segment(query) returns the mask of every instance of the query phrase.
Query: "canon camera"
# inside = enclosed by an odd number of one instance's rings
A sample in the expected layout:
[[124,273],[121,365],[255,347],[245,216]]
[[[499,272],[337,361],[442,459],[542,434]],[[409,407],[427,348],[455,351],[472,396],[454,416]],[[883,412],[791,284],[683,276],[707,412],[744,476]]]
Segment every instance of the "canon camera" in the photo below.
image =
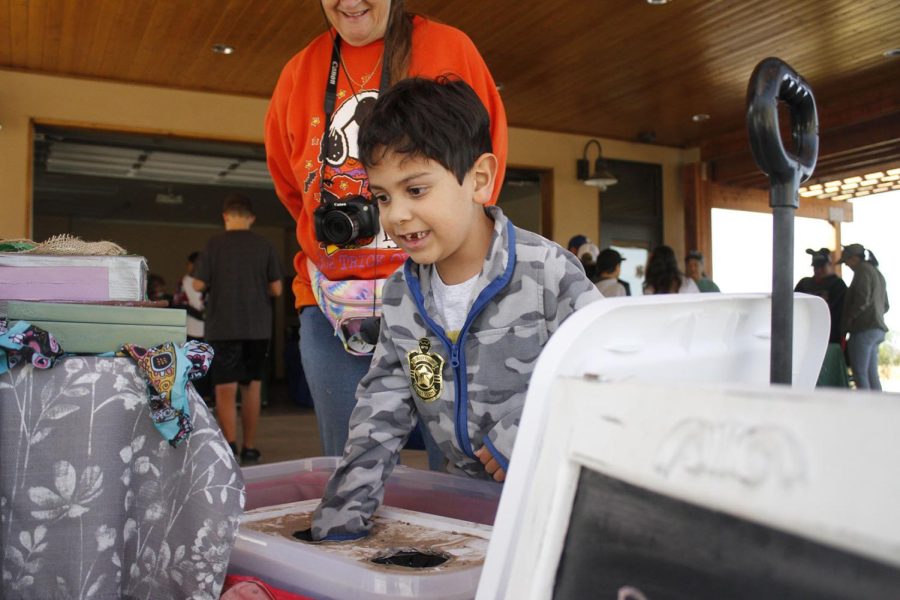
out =
[[360,239],[370,238],[376,236],[379,230],[379,218],[377,206],[362,196],[356,195],[339,200],[324,202],[314,211],[314,225],[316,237],[320,241],[341,246],[353,243]]

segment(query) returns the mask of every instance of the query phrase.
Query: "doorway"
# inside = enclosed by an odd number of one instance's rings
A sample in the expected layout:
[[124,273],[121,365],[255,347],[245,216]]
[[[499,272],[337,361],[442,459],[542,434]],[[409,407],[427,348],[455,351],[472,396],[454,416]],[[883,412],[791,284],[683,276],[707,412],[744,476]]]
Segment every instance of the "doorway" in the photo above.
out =
[[222,231],[221,204],[227,193],[239,192],[251,198],[257,216],[254,231],[271,240],[279,251],[288,277],[285,294],[275,300],[275,317],[273,325],[273,375],[280,380],[284,375],[285,330],[296,321],[290,283],[293,273],[292,259],[297,249],[293,219],[278,200],[266,168],[264,147],[258,144],[222,142],[99,130],[54,127],[37,125],[34,132],[33,190],[32,207],[33,238],[38,242],[64,232],[88,241],[110,240],[133,254],[146,257],[150,271],[163,277],[170,295],[184,274],[188,255],[204,247],[208,239]]
[[517,226],[549,238],[552,231],[552,170],[518,167],[509,167],[506,171],[504,180],[497,204],[508,218]]
[[600,248],[611,247],[619,252],[625,260],[622,265],[621,278],[630,284],[632,295],[641,295],[644,278],[644,270],[650,250],[662,243],[663,222],[662,167],[658,164],[619,160],[608,160],[609,169],[617,176],[618,183],[600,192]]

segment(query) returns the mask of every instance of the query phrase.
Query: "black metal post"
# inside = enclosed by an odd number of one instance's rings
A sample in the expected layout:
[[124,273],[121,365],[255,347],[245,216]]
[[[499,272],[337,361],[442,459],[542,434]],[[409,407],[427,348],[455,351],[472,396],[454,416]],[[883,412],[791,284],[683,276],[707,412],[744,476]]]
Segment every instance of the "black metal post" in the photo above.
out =
[[[770,378],[771,383],[792,383],[792,343],[793,321],[793,284],[794,208],[789,206],[773,205],[773,255],[771,333]],[[778,186],[781,193],[787,192],[784,186]]]
[[[770,205],[773,210],[773,274],[771,328],[770,383],[792,384],[793,280],[794,213],[799,206],[798,186],[811,175],[815,166],[818,150],[818,125],[815,103],[811,88],[789,65],[777,58],[767,58],[757,65],[750,79],[747,95],[747,121],[752,153],[757,164],[770,178]],[[792,153],[785,149],[781,139],[777,109],[779,101],[784,101],[790,109],[792,140],[796,150]]]

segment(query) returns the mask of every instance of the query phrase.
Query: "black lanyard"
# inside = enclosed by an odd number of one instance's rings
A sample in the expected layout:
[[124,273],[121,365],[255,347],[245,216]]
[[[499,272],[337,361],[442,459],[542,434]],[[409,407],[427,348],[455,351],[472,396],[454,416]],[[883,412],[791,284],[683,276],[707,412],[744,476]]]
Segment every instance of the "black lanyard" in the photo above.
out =
[[[335,108],[337,93],[337,81],[341,63],[341,57],[340,52],[341,40],[340,36],[335,36],[329,70],[327,76],[327,80],[324,103],[325,125],[323,141],[324,149],[320,175],[324,175],[324,165],[329,154],[329,134],[332,116]],[[379,91],[379,95],[388,89],[390,82],[390,56],[387,45],[387,40],[383,51],[382,70]],[[348,81],[350,75],[347,73]],[[324,177],[321,178],[324,183]]]

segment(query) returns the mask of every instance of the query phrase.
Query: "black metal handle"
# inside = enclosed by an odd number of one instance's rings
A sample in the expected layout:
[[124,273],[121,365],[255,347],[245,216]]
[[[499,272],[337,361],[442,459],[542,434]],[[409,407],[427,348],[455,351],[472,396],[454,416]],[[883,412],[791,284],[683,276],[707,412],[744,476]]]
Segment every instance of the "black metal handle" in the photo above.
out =
[[[774,189],[775,184],[788,187],[794,191],[793,195],[773,193],[770,202],[772,206],[785,205],[797,208],[800,204],[796,193],[800,184],[811,176],[816,164],[819,143],[817,114],[813,93],[808,83],[792,68],[780,59],[769,57],[759,63],[751,76],[747,93],[747,122],[752,153],[757,164],[769,177]],[[796,151],[785,149],[780,133],[778,110],[778,101],[784,101],[790,110],[792,140]]]
[[[792,384],[793,332],[793,272],[794,212],[799,206],[799,185],[812,175],[818,155],[818,121],[813,93],[807,82],[788,65],[778,58],[766,58],[757,65],[750,79],[747,94],[747,122],[752,153],[757,164],[770,178],[770,205],[773,211],[773,262],[771,320],[770,383]],[[787,152],[781,139],[778,112],[778,101],[784,101],[790,109],[791,131],[795,152]]]

